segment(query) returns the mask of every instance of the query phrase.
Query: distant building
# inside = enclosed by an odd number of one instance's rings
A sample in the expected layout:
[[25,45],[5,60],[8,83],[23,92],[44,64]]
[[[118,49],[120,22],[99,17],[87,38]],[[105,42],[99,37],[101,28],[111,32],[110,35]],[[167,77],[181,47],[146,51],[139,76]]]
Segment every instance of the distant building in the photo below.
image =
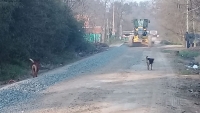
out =
[[75,16],[75,18],[79,21],[84,21],[84,28],[90,27],[89,26],[89,17],[86,15],[79,15],[81,14]]
[[90,25],[90,20],[89,16],[85,15],[76,15],[76,19],[79,21],[84,21],[84,27],[86,31],[86,33],[102,34],[103,30],[104,29],[100,26],[94,26]]

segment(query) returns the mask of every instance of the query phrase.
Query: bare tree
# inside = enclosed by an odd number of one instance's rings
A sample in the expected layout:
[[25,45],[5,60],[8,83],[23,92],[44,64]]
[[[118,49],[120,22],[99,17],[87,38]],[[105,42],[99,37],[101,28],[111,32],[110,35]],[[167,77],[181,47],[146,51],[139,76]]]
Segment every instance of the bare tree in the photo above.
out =
[[156,13],[157,20],[160,25],[164,31],[163,32],[163,36],[164,36],[169,39],[173,41],[183,42],[183,37],[182,37],[186,30],[186,5],[185,1],[171,0],[154,0],[156,1],[154,9]]

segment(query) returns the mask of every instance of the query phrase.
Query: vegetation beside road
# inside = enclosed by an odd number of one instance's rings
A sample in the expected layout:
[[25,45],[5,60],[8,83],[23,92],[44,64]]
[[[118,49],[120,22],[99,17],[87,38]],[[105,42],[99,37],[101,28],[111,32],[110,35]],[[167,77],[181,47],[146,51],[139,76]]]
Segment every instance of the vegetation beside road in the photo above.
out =
[[[199,66],[200,60],[200,53],[199,48],[192,48],[188,49],[180,48],[174,48],[172,49],[165,49],[161,50],[165,53],[168,53],[169,57],[171,57],[173,62],[174,67],[176,68],[176,72],[181,75],[199,75],[200,70]],[[193,67],[195,64],[198,68],[193,69]],[[180,52],[177,54],[175,53]]]
[[[200,58],[200,53],[199,48],[193,48],[187,49],[183,48],[179,48],[173,47],[175,48],[166,48],[162,51],[166,54],[167,54],[172,67],[178,76],[173,77],[179,81],[179,82],[177,85],[176,90],[179,91],[175,94],[179,97],[190,100],[195,106],[200,104],[199,103],[200,89],[199,85],[200,83],[199,79],[200,75],[199,75],[200,70],[199,66]],[[177,51],[179,51],[179,54],[177,54]]]
[[46,1],[36,0],[29,1],[23,0],[9,0],[11,1],[0,0],[1,2],[0,13],[1,11],[0,24],[0,38],[1,36],[0,45],[0,81],[4,81],[9,79],[13,79],[20,78],[21,75],[26,75],[30,69],[30,63],[29,58],[40,59],[41,63],[45,65],[53,64],[54,65],[61,64],[65,61],[70,61],[76,59],[76,55],[81,52],[89,53],[95,51],[95,46],[84,39],[85,32],[83,28],[83,22],[77,21],[69,7],[60,0],[50,0]]

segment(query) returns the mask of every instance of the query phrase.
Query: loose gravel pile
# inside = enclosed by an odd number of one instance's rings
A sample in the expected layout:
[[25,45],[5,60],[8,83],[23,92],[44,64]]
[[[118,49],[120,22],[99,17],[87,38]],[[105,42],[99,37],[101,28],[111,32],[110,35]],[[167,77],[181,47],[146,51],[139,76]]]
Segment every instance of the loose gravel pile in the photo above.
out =
[[36,98],[37,94],[41,91],[44,90],[50,86],[67,79],[80,75],[80,73],[85,73],[93,71],[105,65],[110,61],[113,60],[123,53],[125,48],[123,45],[122,47],[116,48],[112,48],[108,51],[103,52],[95,55],[91,57],[84,59],[69,66],[66,66],[57,70],[50,72],[52,73],[47,73],[43,75],[36,78],[23,81],[11,85],[0,89],[0,113],[2,113],[6,108],[14,105],[20,102],[27,101],[31,99]]

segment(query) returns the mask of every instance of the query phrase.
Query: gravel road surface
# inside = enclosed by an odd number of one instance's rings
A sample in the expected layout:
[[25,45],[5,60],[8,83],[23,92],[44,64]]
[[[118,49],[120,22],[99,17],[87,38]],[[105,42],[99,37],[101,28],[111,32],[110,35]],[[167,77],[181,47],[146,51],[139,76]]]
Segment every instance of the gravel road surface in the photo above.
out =
[[[50,71],[38,77],[39,78],[30,79],[4,87],[0,89],[0,113],[200,113],[199,107],[191,106],[189,109],[190,102],[175,95],[177,92],[176,85],[177,87],[177,80],[168,60],[164,53],[161,53],[158,47],[147,48],[145,47],[138,47],[130,48],[123,45],[121,46],[115,46],[106,51],[61,68]],[[152,71],[148,71],[145,62],[145,57],[147,56],[155,58],[155,63]]]

